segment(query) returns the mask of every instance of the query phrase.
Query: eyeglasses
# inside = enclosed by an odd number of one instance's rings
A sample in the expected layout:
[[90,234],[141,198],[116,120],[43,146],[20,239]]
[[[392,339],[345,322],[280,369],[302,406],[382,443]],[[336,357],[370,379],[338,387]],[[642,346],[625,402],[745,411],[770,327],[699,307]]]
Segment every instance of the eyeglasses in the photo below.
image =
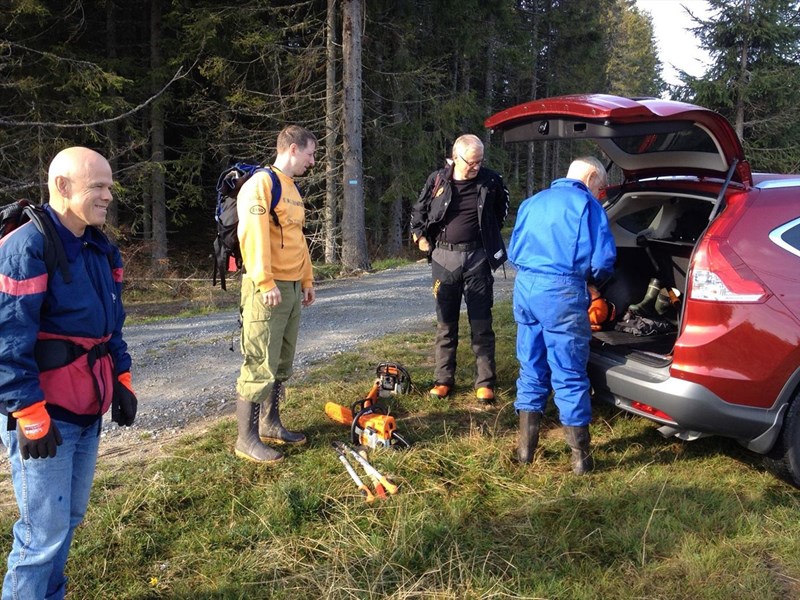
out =
[[484,159],[483,158],[473,161],[467,161],[464,157],[459,154],[458,153],[458,157],[471,169],[481,165],[482,164]]

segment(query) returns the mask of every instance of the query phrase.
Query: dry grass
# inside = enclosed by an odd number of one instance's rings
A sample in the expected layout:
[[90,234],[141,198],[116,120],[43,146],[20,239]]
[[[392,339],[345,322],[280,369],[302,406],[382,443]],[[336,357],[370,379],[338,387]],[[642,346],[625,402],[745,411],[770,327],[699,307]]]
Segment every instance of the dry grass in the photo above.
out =
[[[68,568],[73,598],[475,599],[522,598],[784,599],[800,597],[800,493],[767,474],[756,457],[727,440],[705,439],[690,443],[664,441],[646,421],[624,415],[607,406],[596,406],[592,430],[597,471],[585,478],[573,477],[555,412],[548,412],[540,447],[532,465],[522,466],[513,461],[517,425],[512,405],[515,368],[510,306],[497,306],[500,383],[497,405],[487,410],[475,404],[469,384],[471,365],[468,344],[459,349],[460,380],[463,384],[450,402],[429,399],[432,333],[394,336],[341,356],[293,385],[284,412],[286,422],[309,433],[308,446],[289,450],[287,460],[269,469],[233,457],[234,423],[229,417],[174,444],[170,455],[148,463],[100,469],[87,521],[78,533]],[[373,452],[372,462],[401,486],[397,495],[370,505],[364,503],[330,448],[331,440],[347,438],[345,428],[326,419],[322,408],[329,399],[346,405],[363,396],[370,387],[377,362],[395,360],[407,366],[416,385],[411,393],[391,401],[402,433],[415,443],[410,450]],[[14,516],[6,514],[1,527],[8,532]]]

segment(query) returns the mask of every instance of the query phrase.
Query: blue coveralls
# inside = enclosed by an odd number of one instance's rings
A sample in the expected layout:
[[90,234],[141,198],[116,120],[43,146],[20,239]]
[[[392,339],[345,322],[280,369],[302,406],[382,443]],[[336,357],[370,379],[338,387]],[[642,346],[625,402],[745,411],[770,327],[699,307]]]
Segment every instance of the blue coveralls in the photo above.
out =
[[591,333],[587,310],[590,302],[586,283],[590,278],[597,283],[611,275],[616,257],[616,248],[605,211],[582,181],[563,178],[554,181],[551,187],[524,201],[520,207],[509,245],[509,259],[518,271],[514,286],[513,307],[517,330],[516,352],[520,364],[515,410],[543,413],[551,387],[562,425],[575,427],[588,425],[591,419],[590,386],[586,371]]

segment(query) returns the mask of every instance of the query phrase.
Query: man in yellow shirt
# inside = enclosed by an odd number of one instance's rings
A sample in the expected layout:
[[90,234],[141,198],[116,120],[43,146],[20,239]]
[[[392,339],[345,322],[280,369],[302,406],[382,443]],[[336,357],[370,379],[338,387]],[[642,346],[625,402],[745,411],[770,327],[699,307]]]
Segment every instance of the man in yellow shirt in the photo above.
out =
[[268,172],[258,171],[243,185],[238,195],[237,210],[239,219],[238,230],[244,273],[242,279],[240,308],[243,322],[241,348],[244,359],[237,382],[237,399],[236,410],[238,430],[235,452],[237,456],[260,463],[271,463],[281,460],[284,455],[266,444],[302,444],[307,440],[304,434],[286,430],[280,420],[279,405],[285,394],[283,383],[291,376],[300,319],[301,306],[310,306],[315,300],[310,255],[304,234],[305,206],[293,178],[304,174],[315,162],[316,138],[309,130],[292,124],[281,131],[277,140],[277,156],[271,168],[279,179],[281,186],[280,198],[271,215],[272,181]]

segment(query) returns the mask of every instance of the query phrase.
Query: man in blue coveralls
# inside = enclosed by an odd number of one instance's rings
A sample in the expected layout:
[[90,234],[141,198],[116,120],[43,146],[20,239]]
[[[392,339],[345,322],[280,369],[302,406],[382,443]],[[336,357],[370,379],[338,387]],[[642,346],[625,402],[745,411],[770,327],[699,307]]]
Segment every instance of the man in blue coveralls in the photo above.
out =
[[521,463],[530,463],[537,445],[541,420],[551,388],[568,445],[572,449],[571,467],[577,475],[592,471],[593,461],[589,453],[590,437],[588,426],[591,420],[590,386],[586,370],[591,336],[588,308],[590,301],[587,282],[597,283],[611,276],[616,258],[615,244],[604,209],[596,199],[601,189],[607,185],[607,173],[601,162],[592,156],[573,160],[566,177],[553,181],[551,187],[524,201],[520,207],[509,245],[509,259],[517,269],[513,300],[517,334],[516,351],[520,366],[515,407],[519,416],[520,430],[518,458]]

